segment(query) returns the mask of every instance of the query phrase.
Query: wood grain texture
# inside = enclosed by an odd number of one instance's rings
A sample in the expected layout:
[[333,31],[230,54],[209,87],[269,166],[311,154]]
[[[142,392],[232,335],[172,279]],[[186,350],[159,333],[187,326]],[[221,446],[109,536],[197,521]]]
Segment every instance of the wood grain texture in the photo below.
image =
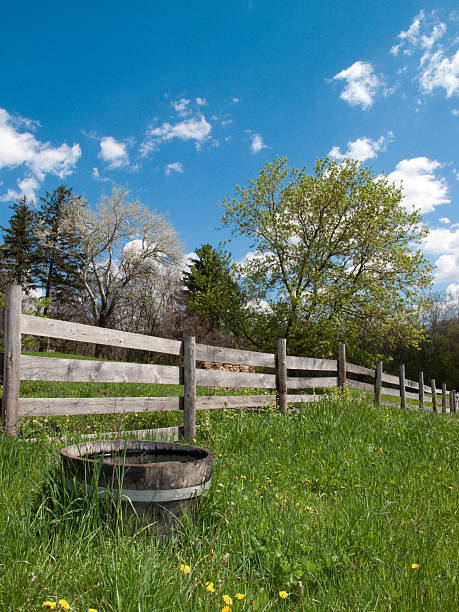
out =
[[181,355],[182,343],[178,341],[116,330],[101,328],[83,324],[44,318],[30,315],[22,315],[21,326],[21,331],[30,335],[45,336],[61,339],[142,350],[175,355]]
[[114,414],[155,412],[179,410],[183,407],[183,398],[177,397],[106,397],[102,398],[19,398],[19,417],[53,416],[68,416],[86,414]]
[[337,360],[322,359],[318,359],[305,357],[287,356],[286,361],[288,369],[292,369],[314,371],[322,371],[337,372]]
[[255,395],[253,396],[247,395],[245,396],[198,396],[196,399],[196,406],[197,410],[212,409],[235,408],[253,407],[276,406],[276,395]]
[[406,396],[405,375],[405,368],[404,364],[401,364],[399,370],[400,374],[399,375],[399,383],[400,391],[401,405],[402,409],[406,409],[407,404],[406,403]]
[[424,375],[422,371],[420,371],[419,374],[419,406],[421,410],[424,410],[425,402],[425,396]]
[[382,361],[378,361],[377,363],[375,377],[375,385],[374,389],[375,397],[375,402],[378,404],[382,403],[381,402],[381,397],[382,379],[383,367],[383,363]]
[[345,388],[347,382],[346,369],[347,364],[346,361],[346,347],[343,343],[339,345],[338,368],[338,385],[341,389]]
[[375,377],[375,370],[362,366],[347,362],[346,367],[347,373],[359,374],[368,376]]
[[319,395],[308,394],[308,395],[303,394],[297,395],[293,394],[289,394],[288,396],[287,394],[287,399],[288,403],[306,403],[319,401],[324,398],[323,397]]
[[277,387],[279,402],[279,410],[285,414],[287,414],[288,409],[287,402],[287,363],[286,342],[286,338],[278,339],[277,352]]
[[276,376],[273,374],[258,374],[235,372],[229,372],[212,370],[196,369],[196,384],[202,386],[227,387],[258,388],[267,388],[276,389]]
[[302,389],[317,388],[338,387],[338,377],[310,377],[292,378],[288,377],[288,389]]
[[408,379],[405,378],[405,387],[411,389],[419,390],[419,382]]
[[382,375],[382,382],[384,382],[395,385],[399,386],[399,378],[396,376],[388,374],[383,372]]
[[268,353],[260,353],[253,351],[248,351],[202,344],[196,344],[196,359],[202,361],[211,361],[221,363],[228,363],[232,364],[275,368],[275,355]]
[[447,392],[446,383],[442,383],[442,412],[445,413],[447,412]]
[[4,325],[4,349],[3,372],[3,395],[1,407],[2,413],[2,426],[8,437],[17,437],[19,410],[19,402],[21,351],[21,322],[22,300],[22,287],[19,285],[8,285],[5,296]]
[[395,389],[386,387],[382,387],[382,390],[381,388],[382,395],[388,395],[400,397],[400,393],[398,389]]
[[437,397],[436,384],[435,379],[431,379],[432,398],[433,410],[434,412],[438,412],[438,404]]
[[177,384],[183,384],[183,369],[176,366],[161,366],[157,365],[99,361],[53,358],[22,355],[21,360],[21,380],[36,380],[78,382],[98,382],[102,383],[109,382],[132,383]]
[[184,340],[184,365],[183,369],[184,375],[184,436],[186,441],[191,442],[196,438],[196,368],[195,345],[195,337],[187,336]]
[[359,390],[367,392],[374,393],[374,385],[371,384],[353,380],[348,378],[347,381],[347,386],[350,388]]

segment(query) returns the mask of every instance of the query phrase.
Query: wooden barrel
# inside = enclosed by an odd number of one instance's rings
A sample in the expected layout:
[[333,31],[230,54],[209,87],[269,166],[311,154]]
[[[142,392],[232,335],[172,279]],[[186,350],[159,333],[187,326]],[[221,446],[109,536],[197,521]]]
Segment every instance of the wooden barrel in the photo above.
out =
[[137,526],[151,525],[157,533],[167,533],[184,513],[190,510],[194,513],[202,493],[210,488],[214,455],[204,448],[173,443],[142,440],[98,440],[66,446],[61,451],[67,485],[73,487],[81,485],[88,491],[97,486],[98,497],[121,501],[123,519],[127,518]]

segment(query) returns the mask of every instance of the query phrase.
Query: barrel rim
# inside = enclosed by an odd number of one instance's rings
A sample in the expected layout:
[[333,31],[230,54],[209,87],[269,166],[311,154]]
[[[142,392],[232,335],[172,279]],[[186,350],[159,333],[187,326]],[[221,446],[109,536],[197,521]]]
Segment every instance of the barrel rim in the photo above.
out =
[[[96,458],[92,459],[79,452],[81,447],[87,448],[97,444],[105,444],[110,448],[118,444],[123,448],[131,443],[141,443],[147,445],[151,445],[149,450],[160,448],[172,450],[187,450],[191,453],[195,453],[198,450],[205,454],[201,457],[197,457],[194,462],[213,462],[214,457],[214,453],[207,449],[202,447],[172,442],[166,442],[151,440],[123,439],[117,439],[113,440],[91,440],[73,444],[62,448],[60,452],[61,456],[69,460],[91,465],[106,465],[115,467],[118,465],[112,461]],[[147,469],[157,469],[157,466],[161,465],[163,469],[170,465],[176,465],[178,461],[165,461],[160,463],[130,463],[128,468],[137,467],[141,467]]]

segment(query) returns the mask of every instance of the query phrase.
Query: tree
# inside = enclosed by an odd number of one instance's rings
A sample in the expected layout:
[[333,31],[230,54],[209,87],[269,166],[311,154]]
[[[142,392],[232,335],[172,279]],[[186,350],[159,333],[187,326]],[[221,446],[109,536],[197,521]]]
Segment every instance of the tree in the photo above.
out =
[[[139,279],[144,279],[153,284],[158,272],[158,267],[172,266],[180,259],[182,251],[175,231],[165,217],[150,211],[138,201],[127,202],[129,191],[120,187],[114,187],[111,195],[102,197],[95,211],[81,206],[69,222],[78,232],[82,240],[82,257],[80,262],[81,280],[88,307],[86,311],[87,319],[99,327],[116,326],[118,317],[123,317],[123,311],[119,309],[122,300]],[[101,347],[96,347],[96,356],[100,355]]]
[[37,260],[37,240],[35,232],[36,213],[25,196],[18,200],[10,207],[14,212],[9,221],[10,227],[2,227],[4,243],[0,246],[0,265],[6,283],[12,283],[21,284],[27,292],[36,286]]
[[209,324],[211,330],[226,329],[236,336],[240,334],[242,329],[244,298],[242,290],[233,277],[232,271],[231,256],[220,248],[215,249],[209,244],[205,244],[196,250],[196,258],[192,259],[189,271],[184,273],[184,280],[186,296],[186,307],[189,312],[193,312],[203,317]]
[[[51,298],[59,301],[71,299],[81,286],[80,272],[79,265],[83,255],[81,237],[79,231],[73,224],[69,222],[80,208],[84,207],[86,203],[81,196],[74,197],[71,188],[61,185],[51,193],[47,191],[45,197],[40,198],[42,203],[37,215],[36,232],[39,247],[37,256],[39,261],[38,278],[43,289],[43,295],[46,299]],[[45,307],[44,316],[48,314],[49,307]]]
[[402,203],[402,191],[382,176],[376,177],[372,170],[353,160],[338,162],[320,159],[316,161],[313,174],[308,175],[304,169],[289,169],[286,158],[278,158],[275,162],[266,164],[259,176],[245,187],[237,187],[238,197],[221,202],[224,209],[222,221],[236,235],[248,237],[254,250],[240,267],[240,274],[249,295],[265,306],[263,335],[258,325],[258,346],[273,350],[276,337],[286,337],[291,351],[296,353],[332,356],[339,342],[345,341],[352,356],[366,362],[374,362],[376,349],[388,338],[398,341],[402,337],[407,345],[417,344],[423,335],[416,314],[424,289],[431,285],[431,267],[418,248],[426,233],[419,211],[409,212]]

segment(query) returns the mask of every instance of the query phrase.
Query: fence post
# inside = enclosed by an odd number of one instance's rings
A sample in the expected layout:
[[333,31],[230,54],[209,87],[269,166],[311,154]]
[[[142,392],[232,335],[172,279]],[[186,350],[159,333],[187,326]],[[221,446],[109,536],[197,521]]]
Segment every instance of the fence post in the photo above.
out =
[[419,371],[419,407],[420,411],[425,409],[424,394],[424,376],[423,371]]
[[382,361],[378,361],[376,365],[375,380],[375,403],[379,405],[381,402],[382,376],[383,370],[383,363]]
[[447,409],[447,394],[446,383],[442,383],[442,412],[445,413],[446,413]]
[[338,385],[343,391],[345,387],[347,380],[346,381],[347,376],[346,371],[346,345],[343,343],[339,344],[338,367]]
[[434,412],[438,412],[437,394],[436,389],[436,384],[435,379],[431,379],[432,397],[433,410]]
[[2,426],[8,437],[16,437],[18,428],[18,412],[20,381],[21,335],[22,293],[22,287],[19,285],[8,285],[5,296],[4,323],[4,349],[3,384],[2,415]]
[[399,370],[399,383],[400,391],[401,407],[402,409],[406,409],[406,394],[405,371],[405,365],[401,363]]
[[456,413],[457,409],[457,391],[455,390],[453,390],[453,412]]
[[449,392],[449,412],[452,413],[454,412],[454,392],[455,391],[451,390]]
[[195,337],[189,336],[184,338],[183,348],[184,350],[184,439],[189,442],[196,438],[196,371],[195,348]]
[[286,350],[286,338],[282,338],[278,339],[277,350],[277,381],[278,403],[280,411],[287,415],[288,410],[287,399],[287,372],[286,357],[287,357]]

